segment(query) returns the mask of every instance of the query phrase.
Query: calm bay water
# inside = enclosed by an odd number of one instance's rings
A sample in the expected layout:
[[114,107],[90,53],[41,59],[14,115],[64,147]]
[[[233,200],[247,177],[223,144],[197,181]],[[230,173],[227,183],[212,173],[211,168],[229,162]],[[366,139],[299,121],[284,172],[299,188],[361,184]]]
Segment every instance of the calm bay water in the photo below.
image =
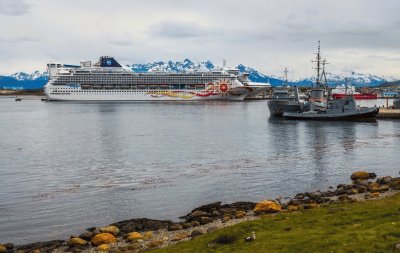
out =
[[[374,123],[328,122],[304,122],[270,118],[266,101],[177,103],[50,103],[24,100],[17,103],[11,98],[0,98],[0,241],[20,244],[43,240],[65,239],[72,234],[78,234],[88,227],[105,225],[126,219],[145,217],[159,219],[176,219],[199,205],[215,201],[231,202],[236,201],[257,201],[262,199],[293,195],[298,192],[323,189],[348,181],[351,173],[356,170],[366,170],[375,172],[379,175],[399,175],[400,121],[385,120]],[[382,105],[385,101],[368,101],[369,105]]]

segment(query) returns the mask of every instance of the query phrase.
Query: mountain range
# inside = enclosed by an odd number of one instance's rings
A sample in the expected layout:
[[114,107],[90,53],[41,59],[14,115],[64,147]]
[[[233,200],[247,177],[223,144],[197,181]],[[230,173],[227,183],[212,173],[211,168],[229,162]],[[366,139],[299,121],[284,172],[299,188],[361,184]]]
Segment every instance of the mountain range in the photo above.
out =
[[[199,71],[209,71],[218,69],[222,69],[215,65],[210,61],[200,62],[194,62],[186,58],[184,61],[180,62],[166,61],[168,62],[161,61],[150,63],[125,65],[124,68],[143,73],[144,72],[162,70],[173,72],[187,72],[195,70]],[[0,89],[19,89],[30,90],[41,89],[46,83],[48,79],[48,73],[44,71],[35,71],[32,73],[19,72],[11,75],[6,75],[0,76]],[[346,71],[348,72],[332,73],[327,74],[328,85],[333,87],[340,84],[347,82],[358,87],[371,86],[369,87],[377,86],[390,81],[394,81],[396,79],[380,77],[375,75],[357,73],[353,71]],[[283,84],[283,78],[269,76],[260,72],[253,68],[240,64],[236,67],[241,72],[249,73],[249,79],[253,82],[261,82],[265,83],[269,82],[273,86],[278,86]],[[307,77],[301,79],[289,82],[290,85],[305,86],[312,86],[315,82],[315,77]]]

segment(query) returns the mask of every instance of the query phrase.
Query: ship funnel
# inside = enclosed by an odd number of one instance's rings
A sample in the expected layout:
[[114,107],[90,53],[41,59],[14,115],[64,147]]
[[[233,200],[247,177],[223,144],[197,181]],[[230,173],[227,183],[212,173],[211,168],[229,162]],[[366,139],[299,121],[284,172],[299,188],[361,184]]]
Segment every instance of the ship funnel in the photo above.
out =
[[100,67],[122,67],[113,57],[107,56],[104,56],[100,57]]

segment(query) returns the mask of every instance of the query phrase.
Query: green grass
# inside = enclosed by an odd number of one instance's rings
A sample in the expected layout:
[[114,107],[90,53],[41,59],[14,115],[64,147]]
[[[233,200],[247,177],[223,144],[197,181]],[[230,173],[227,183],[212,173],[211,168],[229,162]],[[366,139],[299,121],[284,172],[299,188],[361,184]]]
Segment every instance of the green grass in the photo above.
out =
[[[151,251],[155,253],[174,252],[182,253],[187,252],[247,252],[251,253],[264,252],[340,252],[393,252],[392,248],[395,243],[400,241],[400,194],[385,199],[358,203],[335,204],[311,210],[306,210],[296,213],[279,214],[275,216],[265,215],[259,220],[241,223],[200,237],[165,248]],[[219,238],[228,235],[239,238],[232,243],[224,244],[215,243]],[[256,240],[252,242],[244,242],[244,238],[251,235],[252,230],[256,232]]]

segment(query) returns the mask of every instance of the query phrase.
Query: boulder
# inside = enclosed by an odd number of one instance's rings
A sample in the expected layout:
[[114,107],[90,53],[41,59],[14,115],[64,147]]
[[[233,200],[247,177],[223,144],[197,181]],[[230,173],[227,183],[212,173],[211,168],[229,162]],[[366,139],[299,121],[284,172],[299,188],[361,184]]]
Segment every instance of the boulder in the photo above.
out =
[[369,184],[369,187],[370,189],[374,188],[378,188],[381,186],[378,184],[379,183],[373,182]]
[[375,198],[379,197],[380,193],[378,192],[373,192],[375,193],[371,193],[370,196],[374,198]]
[[391,181],[393,182],[389,183],[390,188],[392,188],[394,190],[400,190],[400,180],[394,180],[396,181]]
[[103,244],[107,244],[116,242],[116,239],[114,235],[109,233],[101,233],[99,234],[94,236],[91,240],[92,245],[97,246]]
[[377,183],[382,184],[388,184],[392,181],[392,177],[388,176],[387,176],[377,179]]
[[220,209],[221,207],[221,202],[219,201],[220,202],[216,202],[200,206],[201,207],[195,208],[196,209],[192,210],[192,214],[193,212],[198,210],[203,211],[207,213],[211,213],[214,210]]
[[224,215],[222,219],[223,222],[229,222],[227,221],[231,220],[231,216],[229,215]]
[[79,238],[84,239],[82,240],[90,241],[93,236],[94,235],[90,232],[83,232],[85,233],[81,233],[79,236]]
[[5,245],[1,244],[0,245],[0,253],[6,253],[7,251],[7,249]]
[[101,231],[98,229],[96,229],[91,232],[92,233],[92,237],[96,235],[101,234]]
[[212,219],[208,217],[200,217],[199,221],[201,225],[202,223],[202,225],[207,224],[213,222],[213,219]]
[[211,214],[212,217],[217,217],[221,214],[216,210],[213,210]]
[[342,190],[337,190],[335,191],[335,195],[337,195],[338,196],[347,194],[347,190],[345,189],[340,189]]
[[98,228],[95,227],[91,227],[86,229],[88,232],[92,232]]
[[242,211],[237,211],[235,215],[235,218],[244,218],[246,216],[246,212]]
[[5,243],[4,246],[5,246],[7,250],[12,250],[14,248],[14,244],[12,243]]
[[358,193],[363,193],[367,192],[367,187],[363,186],[361,186],[357,189]]
[[387,185],[382,185],[380,188],[381,193],[382,192],[387,191],[389,190],[389,186]]
[[347,195],[342,195],[338,197],[338,200],[342,202],[354,202],[354,200]]
[[152,231],[148,231],[144,233],[143,236],[145,239],[150,239],[154,236],[153,235]]
[[111,225],[106,227],[100,228],[100,231],[103,233],[110,233],[114,235],[114,236],[118,235],[119,231],[118,227]]
[[287,210],[290,211],[298,211],[299,209],[299,207],[294,205],[288,205]]
[[352,189],[348,191],[347,194],[349,195],[353,195],[358,193],[358,190],[356,189]]
[[140,243],[136,242],[136,243],[129,244],[127,245],[127,249],[133,251],[138,249],[142,247],[141,246]]
[[353,182],[354,186],[357,187],[362,186],[367,187],[369,186],[367,181],[362,180],[358,179],[354,181]]
[[201,230],[197,229],[194,229],[191,234],[191,237],[194,237],[199,236],[204,234]]
[[102,244],[98,246],[97,249],[98,251],[103,252],[107,252],[111,249],[110,248],[108,244]]
[[183,226],[181,224],[177,223],[170,225],[168,228],[169,231],[174,231],[183,229]]
[[192,220],[199,217],[205,216],[209,216],[210,215],[206,212],[199,210],[197,210],[191,213],[187,216],[188,218],[188,220]]
[[191,227],[191,224],[187,222],[182,222],[181,224],[183,228],[183,229],[187,229],[187,228]]
[[177,235],[176,233],[172,239],[172,241],[180,241],[185,239],[189,237],[190,236],[186,233],[177,233]]
[[382,190],[379,188],[371,188],[370,191],[372,193],[379,192]]
[[303,205],[303,208],[306,209],[311,209],[319,207],[319,205],[315,203],[309,203],[311,204],[307,204]]
[[301,193],[297,193],[299,194],[296,194],[294,198],[297,199],[304,199],[305,198],[305,194]]
[[363,171],[356,171],[358,172],[354,172],[351,176],[351,180],[353,180],[354,181],[360,179],[358,180],[363,180],[372,179],[376,177],[376,174],[374,173],[370,173]]
[[229,208],[230,209],[234,209],[235,211],[240,210],[247,211],[245,212],[253,210],[256,204],[257,203],[251,202],[234,202],[236,203],[226,204],[221,205],[221,209]]
[[272,213],[281,211],[281,205],[275,202],[276,201],[265,200],[256,204],[256,205],[253,211],[257,215],[264,213]]
[[143,239],[143,237],[141,233],[137,232],[132,232],[128,234],[126,238],[127,240],[131,241],[135,241],[141,239]]
[[238,210],[236,209],[238,208],[229,207],[225,207],[220,209],[221,216],[228,215],[235,215]]
[[89,243],[85,240],[81,238],[75,237],[74,237],[70,239],[67,244],[69,244],[67,245],[71,247],[80,246],[84,246],[88,244]]
[[162,240],[155,240],[150,242],[149,241],[148,247],[151,248],[155,248],[160,246],[164,244],[164,241]]
[[193,221],[190,223],[192,227],[195,227],[200,225],[199,221]]

